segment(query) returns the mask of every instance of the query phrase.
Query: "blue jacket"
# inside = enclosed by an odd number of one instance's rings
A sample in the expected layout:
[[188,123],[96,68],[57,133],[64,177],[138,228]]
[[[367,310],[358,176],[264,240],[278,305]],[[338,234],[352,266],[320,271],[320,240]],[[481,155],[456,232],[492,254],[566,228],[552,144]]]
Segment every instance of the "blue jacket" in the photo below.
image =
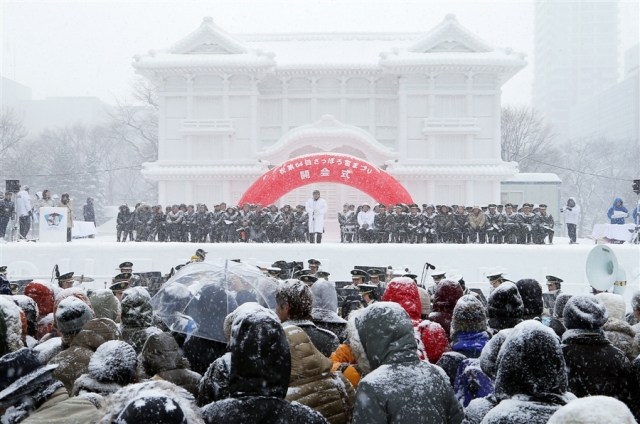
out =
[[482,370],[477,359],[466,359],[459,366],[454,386],[454,390],[456,397],[463,407],[466,408],[472,400],[485,397],[494,393],[494,381],[485,374]]
[[[628,213],[628,209],[624,207],[622,203],[622,199],[618,197],[614,201],[611,208],[608,211],[607,215],[611,222],[611,224],[624,224],[625,222],[625,218],[615,218],[617,219],[612,218],[613,213],[617,211],[621,211],[627,213]],[[621,204],[620,206],[616,206],[616,205],[619,201]]]
[[482,350],[488,341],[489,337],[488,333],[484,331],[479,332],[475,331],[473,332],[457,332],[452,343],[452,350],[463,354],[469,358],[479,358]]
[[633,221],[636,225],[640,225],[640,205],[635,209],[634,209],[632,214],[633,220]]

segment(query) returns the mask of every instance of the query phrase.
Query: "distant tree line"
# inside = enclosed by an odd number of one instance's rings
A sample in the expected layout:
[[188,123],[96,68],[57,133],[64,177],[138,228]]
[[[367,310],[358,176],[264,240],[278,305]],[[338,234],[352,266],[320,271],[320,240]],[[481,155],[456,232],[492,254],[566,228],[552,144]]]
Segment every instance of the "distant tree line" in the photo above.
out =
[[127,97],[115,99],[115,106],[105,111],[105,123],[89,126],[80,123],[64,127],[49,128],[38,134],[30,134],[13,108],[3,108],[0,117],[0,191],[4,191],[4,179],[19,179],[22,184],[30,185],[32,195],[47,188],[54,195],[69,193],[73,201],[75,215],[82,220],[82,208],[88,197],[94,198],[98,226],[104,221],[104,206],[126,203],[131,205],[141,201],[155,201],[157,194],[156,184],[145,179],[140,172],[142,163],[157,160],[158,144],[158,128],[157,124],[158,106],[155,88],[147,80],[140,78],[135,80]]
[[588,138],[570,139],[560,143],[552,125],[548,123],[530,106],[508,106],[502,108],[501,125],[502,159],[506,161],[515,161],[519,163],[520,172],[548,172],[557,174],[562,181],[562,201],[566,202],[569,197],[575,197],[582,209],[581,221],[578,227],[579,234],[589,235],[594,224],[609,222],[606,215],[615,197],[622,197],[629,211],[635,207],[638,197],[632,190],[632,180],[640,178],[640,143],[638,139],[612,140],[596,135]]

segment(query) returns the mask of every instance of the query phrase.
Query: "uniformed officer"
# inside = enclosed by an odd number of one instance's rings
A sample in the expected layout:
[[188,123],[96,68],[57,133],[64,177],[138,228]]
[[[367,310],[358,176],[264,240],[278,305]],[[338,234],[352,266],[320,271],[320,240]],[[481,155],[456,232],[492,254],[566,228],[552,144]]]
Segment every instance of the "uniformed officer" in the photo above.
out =
[[308,261],[310,273],[311,275],[315,275],[318,271],[321,264],[321,262],[315,259],[309,259]]
[[435,294],[435,291],[440,281],[442,281],[446,276],[446,272],[441,269],[437,269],[432,272],[431,276],[434,282],[434,284],[428,287],[427,291],[432,302]]
[[300,279],[300,277],[304,276],[305,275],[310,275],[311,273],[310,269],[304,269],[296,271],[293,275],[293,278]]
[[308,285],[308,286],[312,286],[318,279],[316,276],[312,275],[304,275],[300,277],[300,281],[301,281]]
[[378,286],[369,282],[370,283],[363,283],[357,286],[359,290],[362,297],[367,306],[368,306],[375,302],[379,301],[379,297]]
[[359,285],[364,283],[365,280],[368,276],[367,272],[364,271],[359,269],[354,269],[350,272],[352,276],[352,284],[344,287],[346,289],[356,289]]
[[131,287],[130,283],[131,275],[133,274],[127,273],[122,273],[113,278],[113,284],[109,288],[120,302],[122,299],[122,292],[127,289]]
[[120,264],[118,267],[120,271],[120,274],[130,274],[130,278],[129,282],[131,287],[140,286],[144,285],[141,280],[140,276],[133,274],[133,263],[128,261]]
[[267,276],[278,284],[282,282],[281,278],[280,280],[281,269],[277,267],[270,267],[266,269],[267,273]]
[[498,287],[504,282],[507,281],[511,281],[504,277],[503,272],[496,272],[486,275],[486,276],[491,286],[490,292],[494,290]]
[[316,273],[316,277],[319,279],[321,278],[327,281],[329,281],[328,277],[330,276],[330,273],[326,271],[319,271]]
[[72,287],[74,282],[73,278],[74,272],[71,272],[64,274],[57,277],[59,287],[63,289],[66,289]]
[[205,260],[207,252],[202,249],[197,249],[195,253],[195,256],[199,257],[198,258],[195,262],[202,262]]
[[367,272],[368,276],[369,274],[370,283],[377,285],[375,286],[380,286],[381,281],[379,276],[383,275],[383,272],[378,269],[369,269]]
[[561,292],[561,283],[564,281],[558,277],[552,276],[553,275],[548,275],[546,276],[547,282],[547,286],[549,293],[556,294],[556,298]]

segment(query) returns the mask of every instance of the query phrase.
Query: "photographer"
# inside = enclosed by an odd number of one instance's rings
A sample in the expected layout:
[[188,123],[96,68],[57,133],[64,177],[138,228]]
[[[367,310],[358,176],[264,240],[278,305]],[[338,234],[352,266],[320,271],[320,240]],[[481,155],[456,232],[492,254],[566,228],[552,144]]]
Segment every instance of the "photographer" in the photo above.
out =
[[565,220],[567,227],[568,233],[570,240],[570,244],[577,244],[576,237],[576,228],[580,218],[580,207],[575,203],[575,198],[571,197],[567,200],[567,205],[565,208],[561,208],[561,213],[565,216]]

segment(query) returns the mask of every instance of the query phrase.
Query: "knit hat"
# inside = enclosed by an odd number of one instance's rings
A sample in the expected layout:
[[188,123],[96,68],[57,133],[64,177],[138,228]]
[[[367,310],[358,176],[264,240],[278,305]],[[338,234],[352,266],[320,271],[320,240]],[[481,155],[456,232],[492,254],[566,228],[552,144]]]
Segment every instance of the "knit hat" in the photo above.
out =
[[168,397],[164,396],[159,392],[157,397],[140,397],[132,400],[122,411],[118,416],[115,422],[125,424],[139,424],[154,423],[177,424],[185,424],[188,422],[183,411],[176,401]]
[[525,319],[532,318],[536,316],[540,316],[542,314],[544,306],[541,286],[536,279],[521,279],[515,283],[523,303]]
[[567,329],[598,329],[605,324],[609,316],[606,307],[600,298],[592,295],[578,295],[571,298],[567,303],[564,309],[563,316],[564,324]]
[[625,320],[626,306],[623,297],[620,295],[612,293],[600,293],[595,296],[603,302],[610,317],[612,317],[621,320]]
[[138,363],[138,359],[134,348],[124,341],[112,340],[104,343],[95,351],[90,360],[88,369],[91,376],[96,380],[103,383],[115,383],[121,385],[126,385],[130,383],[135,376]]
[[563,312],[565,307],[567,303],[572,297],[572,295],[567,293],[562,293],[557,296],[557,297],[555,301],[554,308],[554,317],[557,319],[562,319],[563,317]]
[[96,318],[107,318],[115,322],[120,322],[121,307],[119,302],[111,290],[105,289],[98,289],[90,297],[91,302],[96,316]]
[[46,315],[53,312],[54,300],[54,294],[53,289],[42,283],[34,281],[30,283],[25,287],[24,294],[34,300],[38,306],[40,316],[41,315]]
[[463,296],[463,290],[458,282],[450,280],[442,280],[437,284],[434,295],[432,312],[442,312],[453,311],[454,308],[459,299]]
[[457,332],[477,332],[486,330],[486,313],[484,305],[473,295],[465,295],[459,299],[454,309],[451,325],[451,337]]
[[64,335],[77,334],[81,330],[83,326],[93,318],[93,313],[87,304],[75,297],[67,297],[60,302],[55,314],[58,330]]
[[491,292],[487,301],[488,305],[487,309],[489,318],[503,317],[510,318],[522,317],[524,310],[522,299],[516,285],[511,282],[504,282],[492,292]]
[[452,387],[454,386],[455,380],[457,373],[458,368],[461,362],[468,358],[466,356],[458,352],[445,352],[437,362],[436,365],[443,369],[448,376]]

